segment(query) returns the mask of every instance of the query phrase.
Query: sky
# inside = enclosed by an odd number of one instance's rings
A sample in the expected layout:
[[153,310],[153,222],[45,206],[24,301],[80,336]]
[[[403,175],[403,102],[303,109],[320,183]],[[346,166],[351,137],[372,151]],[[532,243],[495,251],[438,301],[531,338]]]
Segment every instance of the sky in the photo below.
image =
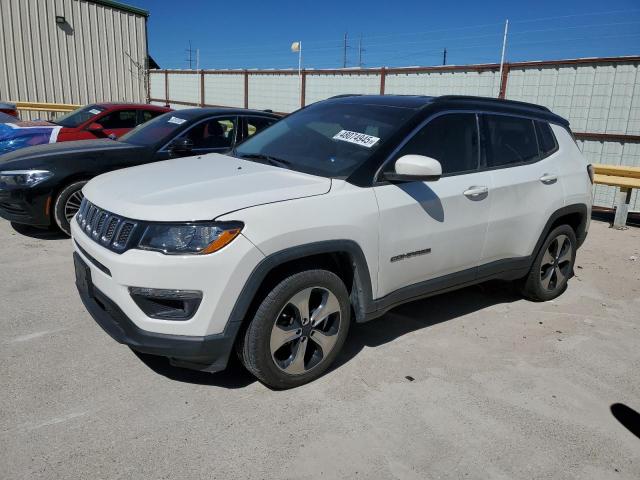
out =
[[[446,64],[494,63],[500,61],[505,21],[509,20],[506,61],[538,60],[601,56],[640,55],[640,2],[636,0],[610,0],[606,2],[590,0],[482,1],[422,1],[384,0],[353,1],[318,0],[314,1],[244,0],[119,0],[150,11],[148,27],[150,54],[162,68],[189,68],[189,41],[192,51],[191,68],[297,68],[298,56],[289,49],[292,41],[301,41],[304,68],[341,68],[344,61],[344,35],[347,34],[346,65],[350,67],[441,65],[444,60],[443,50],[447,50]],[[197,66],[195,49],[200,52]]]

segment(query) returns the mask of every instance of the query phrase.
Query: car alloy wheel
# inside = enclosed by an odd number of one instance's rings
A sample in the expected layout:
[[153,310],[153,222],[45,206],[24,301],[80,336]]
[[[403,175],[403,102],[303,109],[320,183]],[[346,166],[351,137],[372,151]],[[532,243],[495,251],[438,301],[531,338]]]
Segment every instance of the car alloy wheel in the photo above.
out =
[[279,370],[290,375],[302,375],[318,367],[331,353],[337,342],[342,314],[338,298],[328,289],[319,286],[302,289],[288,300],[276,318],[272,328],[270,339],[270,350],[272,359]]
[[70,223],[72,219],[78,211],[84,196],[81,189],[72,193],[67,199],[64,206],[64,215],[66,220]]
[[573,249],[572,244],[568,236],[564,234],[560,234],[552,240],[542,258],[540,272],[540,281],[543,288],[548,291],[553,291],[565,284],[571,272]]

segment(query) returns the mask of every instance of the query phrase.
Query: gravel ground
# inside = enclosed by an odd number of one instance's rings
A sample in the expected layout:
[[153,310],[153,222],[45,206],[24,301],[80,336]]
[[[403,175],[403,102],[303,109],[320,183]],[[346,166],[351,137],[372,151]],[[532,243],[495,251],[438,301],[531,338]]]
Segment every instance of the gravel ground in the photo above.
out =
[[517,478],[640,479],[640,440],[612,415],[611,406],[620,402],[640,412],[640,228],[618,231],[594,220],[588,240],[578,254],[576,276],[559,300],[534,304],[513,295],[501,284],[484,285],[405,305],[372,322],[354,327],[336,367],[316,382],[291,391],[270,391],[234,364],[228,371],[213,375],[176,369],[160,359],[142,358],[110,339],[85,312],[74,288],[70,241],[55,235],[13,226],[0,220],[0,270],[2,314],[0,416],[0,477],[10,479],[112,479],[356,478],[411,479],[442,478]]

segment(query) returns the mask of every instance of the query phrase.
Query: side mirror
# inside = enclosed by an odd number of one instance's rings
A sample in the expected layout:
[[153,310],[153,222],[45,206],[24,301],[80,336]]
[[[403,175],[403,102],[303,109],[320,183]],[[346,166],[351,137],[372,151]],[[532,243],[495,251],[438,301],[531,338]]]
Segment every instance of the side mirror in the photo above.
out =
[[172,156],[183,156],[188,154],[192,152],[194,146],[192,140],[186,137],[183,137],[173,140],[169,146],[169,151]]
[[401,157],[395,162],[395,171],[391,172],[385,173],[385,178],[390,181],[436,181],[442,176],[442,168],[440,162],[432,158],[426,156],[409,154]]
[[98,123],[94,122],[90,124],[89,124],[86,130],[94,133],[98,133],[103,131],[104,130],[103,126]]

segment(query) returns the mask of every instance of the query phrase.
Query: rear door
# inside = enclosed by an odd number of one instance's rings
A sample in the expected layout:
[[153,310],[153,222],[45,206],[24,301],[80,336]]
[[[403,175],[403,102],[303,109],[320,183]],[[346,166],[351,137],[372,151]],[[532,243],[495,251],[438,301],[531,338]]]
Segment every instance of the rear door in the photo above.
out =
[[548,124],[527,118],[501,114],[482,114],[483,142],[487,148],[486,167],[492,178],[491,207],[485,248],[482,257],[483,264],[501,260],[527,256],[531,254],[540,234],[551,214],[564,205],[563,188],[557,167],[559,156],[556,140]]
[[446,113],[431,120],[406,143],[382,170],[392,170],[395,160],[406,154],[418,154],[434,158],[442,164],[443,176],[438,181],[391,183],[374,187],[379,207],[380,224],[379,297],[399,289],[450,274],[459,274],[443,279],[457,284],[475,279],[475,266],[480,261],[489,215],[489,198],[491,194],[490,172],[479,172],[480,157],[478,123],[476,113]]

